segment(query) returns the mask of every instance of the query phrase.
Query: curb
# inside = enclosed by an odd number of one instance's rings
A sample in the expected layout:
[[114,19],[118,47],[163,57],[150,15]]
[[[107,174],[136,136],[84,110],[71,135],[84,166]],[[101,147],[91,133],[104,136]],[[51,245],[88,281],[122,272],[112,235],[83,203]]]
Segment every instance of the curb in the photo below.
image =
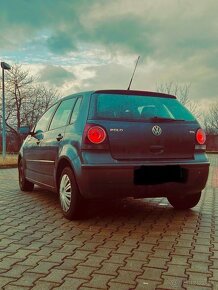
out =
[[0,169],[4,169],[17,168],[17,164],[12,164],[14,165],[0,165]]

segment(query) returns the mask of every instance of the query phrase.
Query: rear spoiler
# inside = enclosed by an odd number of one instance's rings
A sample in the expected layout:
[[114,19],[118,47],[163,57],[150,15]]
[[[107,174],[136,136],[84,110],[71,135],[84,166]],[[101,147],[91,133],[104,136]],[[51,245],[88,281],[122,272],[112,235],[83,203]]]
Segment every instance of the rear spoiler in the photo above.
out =
[[176,99],[176,96],[168,94],[157,92],[146,91],[132,90],[98,90],[93,92],[93,93],[100,94],[115,94],[132,95],[136,95],[149,96],[156,97],[171,98]]

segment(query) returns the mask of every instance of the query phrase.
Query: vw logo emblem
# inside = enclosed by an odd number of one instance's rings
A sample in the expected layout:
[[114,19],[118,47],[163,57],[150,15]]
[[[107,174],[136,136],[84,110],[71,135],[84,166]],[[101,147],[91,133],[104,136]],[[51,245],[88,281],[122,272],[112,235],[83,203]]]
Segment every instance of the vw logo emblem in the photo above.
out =
[[162,130],[159,126],[155,125],[152,129],[152,133],[156,136],[157,136],[161,135],[162,131]]

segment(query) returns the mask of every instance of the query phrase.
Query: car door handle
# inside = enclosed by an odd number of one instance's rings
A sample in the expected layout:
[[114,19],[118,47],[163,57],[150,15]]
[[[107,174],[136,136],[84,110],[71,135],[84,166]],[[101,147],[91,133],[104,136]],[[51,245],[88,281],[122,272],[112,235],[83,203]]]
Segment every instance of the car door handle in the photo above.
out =
[[57,138],[56,136],[57,141],[61,141],[63,138],[64,137],[60,134],[62,133],[58,134]]

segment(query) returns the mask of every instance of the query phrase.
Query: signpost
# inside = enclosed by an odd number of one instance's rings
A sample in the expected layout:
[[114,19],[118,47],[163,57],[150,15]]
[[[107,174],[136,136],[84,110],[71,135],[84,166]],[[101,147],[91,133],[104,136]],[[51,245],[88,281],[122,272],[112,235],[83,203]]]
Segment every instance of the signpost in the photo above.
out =
[[5,111],[5,91],[4,76],[4,72],[5,70],[9,70],[11,69],[10,65],[4,62],[1,62],[2,74],[2,156],[4,160],[6,156],[6,128]]

